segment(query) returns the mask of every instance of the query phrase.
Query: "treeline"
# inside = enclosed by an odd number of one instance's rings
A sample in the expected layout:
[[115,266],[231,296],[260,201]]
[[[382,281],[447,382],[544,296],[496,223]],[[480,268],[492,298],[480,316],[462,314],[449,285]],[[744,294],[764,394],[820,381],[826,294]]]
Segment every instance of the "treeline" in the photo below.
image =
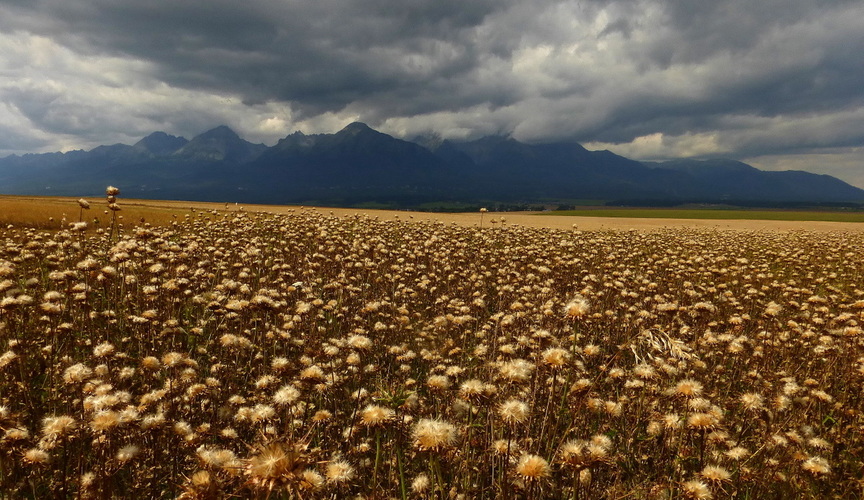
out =
[[[864,210],[864,204],[852,202],[823,202],[789,201],[741,200],[687,200],[665,199],[625,199],[608,201],[603,205],[611,207],[639,207],[662,208],[678,208],[686,206],[695,207],[708,207],[716,209],[729,208],[729,209],[742,208],[794,209],[799,210],[827,210],[860,211]],[[561,210],[574,208],[558,208]]]

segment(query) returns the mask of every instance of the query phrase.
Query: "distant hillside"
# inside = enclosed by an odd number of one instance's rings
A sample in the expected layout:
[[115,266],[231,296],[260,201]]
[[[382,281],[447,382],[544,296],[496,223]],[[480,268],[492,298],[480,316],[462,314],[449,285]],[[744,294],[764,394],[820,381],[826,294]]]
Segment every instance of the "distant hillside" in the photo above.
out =
[[125,196],[161,199],[273,203],[298,203],[348,206],[373,202],[408,207],[431,202],[465,202],[538,203],[580,199],[631,200],[734,201],[751,204],[864,202],[864,191],[830,176],[797,171],[769,172],[732,160],[680,160],[662,163],[642,163],[605,151],[590,151],[575,142],[525,144],[508,137],[492,136],[465,143],[431,138],[404,141],[374,130],[357,122],[334,134],[305,135],[297,131],[270,147],[245,141],[227,126],[216,127],[189,140],[157,131],[133,145],[116,144],[83,151],[12,156],[0,159],[0,194],[100,195],[107,184],[119,186]]

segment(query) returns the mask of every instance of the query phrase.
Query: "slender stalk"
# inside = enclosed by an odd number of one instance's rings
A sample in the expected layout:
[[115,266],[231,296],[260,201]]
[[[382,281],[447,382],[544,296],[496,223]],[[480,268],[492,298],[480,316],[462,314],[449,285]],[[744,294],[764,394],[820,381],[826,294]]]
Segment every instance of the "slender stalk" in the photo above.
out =
[[373,478],[372,482],[373,488],[378,489],[378,475],[381,458],[381,433],[380,429],[376,429],[375,434],[376,447],[375,458],[373,473]]

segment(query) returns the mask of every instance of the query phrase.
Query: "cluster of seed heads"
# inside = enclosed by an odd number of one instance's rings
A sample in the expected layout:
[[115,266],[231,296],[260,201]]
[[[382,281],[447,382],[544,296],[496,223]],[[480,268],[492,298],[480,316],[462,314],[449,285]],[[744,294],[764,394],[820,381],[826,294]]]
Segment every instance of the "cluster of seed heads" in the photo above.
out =
[[[0,490],[32,497],[119,498],[381,498],[860,498],[864,461],[864,350],[861,324],[864,320],[864,236],[844,233],[788,233],[663,230],[648,232],[538,230],[521,227],[469,228],[438,223],[385,220],[360,214],[339,217],[306,208],[285,216],[238,212],[195,212],[165,227],[116,228],[114,238],[73,228],[54,232],[16,228],[0,229]],[[117,190],[108,189],[109,209],[115,211]]]

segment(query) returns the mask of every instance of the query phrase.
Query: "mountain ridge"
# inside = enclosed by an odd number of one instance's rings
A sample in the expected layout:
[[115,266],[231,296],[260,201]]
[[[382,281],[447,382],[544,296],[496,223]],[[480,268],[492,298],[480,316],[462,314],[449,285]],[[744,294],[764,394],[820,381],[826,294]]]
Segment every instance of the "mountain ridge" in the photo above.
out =
[[487,201],[540,203],[574,199],[715,201],[720,200],[829,203],[864,202],[864,191],[833,177],[798,171],[763,171],[736,160],[674,160],[667,162],[638,162],[608,151],[591,151],[572,141],[527,144],[506,136],[489,136],[471,141],[455,141],[432,135],[405,141],[376,130],[357,121],[332,134],[291,133],[271,147],[246,141],[224,124],[189,139],[155,131],[132,145],[120,144],[99,146],[89,151],[16,155],[0,158],[0,194],[50,194],[75,196],[97,194],[108,184],[119,186],[127,196],[208,201],[239,201],[247,203],[300,203],[344,206],[375,202],[408,207],[436,201],[473,202]]
[[161,131],[156,131],[143,138],[134,144],[133,147],[142,152],[151,154],[155,157],[161,157],[166,156],[176,151],[186,145],[189,141],[183,137],[174,136]]

